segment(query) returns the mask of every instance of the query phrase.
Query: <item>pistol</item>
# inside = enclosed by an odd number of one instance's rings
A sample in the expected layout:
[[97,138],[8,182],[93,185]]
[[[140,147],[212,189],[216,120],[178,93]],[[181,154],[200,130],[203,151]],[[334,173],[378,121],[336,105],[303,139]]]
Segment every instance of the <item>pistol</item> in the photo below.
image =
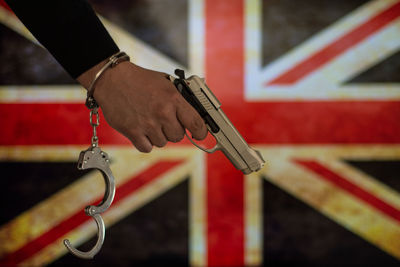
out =
[[238,170],[241,170],[245,175],[260,170],[263,166],[265,162],[260,152],[251,148],[230,121],[221,108],[221,104],[206,84],[205,80],[195,75],[185,78],[185,74],[183,70],[176,69],[175,73],[178,77],[168,76],[169,80],[173,82],[178,91],[180,92],[187,102],[191,104],[204,120],[209,132],[213,135],[216,140],[216,144],[213,148],[209,149],[202,147],[195,142],[186,134],[191,143],[200,149],[208,153],[212,153],[220,149],[224,154]]

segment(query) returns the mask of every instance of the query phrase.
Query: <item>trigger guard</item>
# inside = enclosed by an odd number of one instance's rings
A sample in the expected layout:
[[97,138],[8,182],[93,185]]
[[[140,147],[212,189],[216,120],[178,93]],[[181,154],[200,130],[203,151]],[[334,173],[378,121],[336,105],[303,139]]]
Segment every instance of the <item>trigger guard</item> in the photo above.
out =
[[221,147],[220,147],[218,142],[213,148],[209,149],[202,147],[196,143],[193,139],[189,137],[185,131],[185,135],[191,143],[201,150],[207,153],[211,153],[209,154],[216,152],[214,151],[220,150]]

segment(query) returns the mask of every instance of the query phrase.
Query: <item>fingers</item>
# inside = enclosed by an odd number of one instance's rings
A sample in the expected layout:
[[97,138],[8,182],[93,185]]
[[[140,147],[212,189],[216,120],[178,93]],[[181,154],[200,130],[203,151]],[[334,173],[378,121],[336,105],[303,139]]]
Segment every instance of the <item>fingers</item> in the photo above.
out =
[[178,122],[176,118],[174,118],[176,119],[169,123],[164,125],[162,128],[162,130],[167,140],[175,143],[181,141],[184,137],[185,130],[184,129],[180,123]]
[[133,138],[129,138],[135,147],[141,152],[147,153],[151,152],[152,148],[152,144],[148,138],[144,135],[141,135]]
[[182,140],[184,136],[184,130],[182,126],[177,122],[174,126],[170,125],[161,129],[157,131],[153,131],[146,135],[142,135],[134,137],[129,137],[134,146],[141,152],[148,153],[152,151],[153,145],[157,147],[164,147],[167,143],[169,141],[176,143]]
[[186,102],[182,102],[179,106],[178,104],[177,113],[177,117],[181,124],[191,132],[193,138],[198,140],[202,140],[206,138],[207,134],[207,129],[205,124],[203,120],[200,116],[194,109],[191,105]]
[[147,133],[147,136],[151,143],[155,146],[159,147],[163,147],[167,144],[167,140],[162,131],[161,128],[160,129],[154,130]]
[[147,153],[151,151],[153,146],[160,147],[164,147],[168,141],[174,142],[178,142],[183,139],[184,135],[184,129],[177,119],[175,113],[170,119],[168,123],[164,123],[164,126],[158,126],[161,124],[152,123],[148,123],[147,126],[143,127],[144,131],[139,132],[132,130],[124,130],[126,136],[130,139],[133,144],[139,151]]
[[153,145],[157,147],[163,147],[170,141],[175,143],[181,141],[184,137],[186,127],[192,134],[193,138],[200,140],[204,139],[207,135],[207,129],[203,121],[196,111],[188,109],[182,109],[182,112],[177,112],[176,117],[163,125],[160,129],[155,128],[149,129],[146,133],[136,134],[132,134],[127,136],[131,141],[136,148],[141,152],[148,153],[152,151]]

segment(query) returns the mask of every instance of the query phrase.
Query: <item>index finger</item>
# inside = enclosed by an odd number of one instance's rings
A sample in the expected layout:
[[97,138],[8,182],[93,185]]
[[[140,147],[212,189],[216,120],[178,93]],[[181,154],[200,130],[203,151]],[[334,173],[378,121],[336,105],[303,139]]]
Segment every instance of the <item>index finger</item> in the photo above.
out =
[[203,120],[195,109],[188,103],[184,99],[178,104],[177,111],[177,117],[180,122],[182,125],[184,127],[190,131],[192,135],[192,137],[198,140],[202,140],[206,138],[208,130]]

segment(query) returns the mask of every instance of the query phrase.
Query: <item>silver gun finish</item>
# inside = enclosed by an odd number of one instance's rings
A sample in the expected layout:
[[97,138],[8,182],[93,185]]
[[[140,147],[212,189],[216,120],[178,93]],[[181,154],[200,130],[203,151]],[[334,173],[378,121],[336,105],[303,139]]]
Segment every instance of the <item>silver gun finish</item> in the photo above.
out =
[[[211,149],[206,149],[201,147],[197,144],[187,135],[188,139],[195,145],[204,151],[211,153],[215,152],[217,150],[221,150],[237,169],[241,170],[245,175],[259,170],[263,167],[265,162],[260,152],[251,148],[230,121],[221,108],[221,104],[206,84],[204,80],[195,75],[192,76],[183,80],[194,95],[214,121],[219,128],[219,131],[215,132],[211,130],[210,126],[206,124],[210,133],[213,135],[217,143],[215,147]],[[170,80],[173,82],[175,78],[170,75]]]

